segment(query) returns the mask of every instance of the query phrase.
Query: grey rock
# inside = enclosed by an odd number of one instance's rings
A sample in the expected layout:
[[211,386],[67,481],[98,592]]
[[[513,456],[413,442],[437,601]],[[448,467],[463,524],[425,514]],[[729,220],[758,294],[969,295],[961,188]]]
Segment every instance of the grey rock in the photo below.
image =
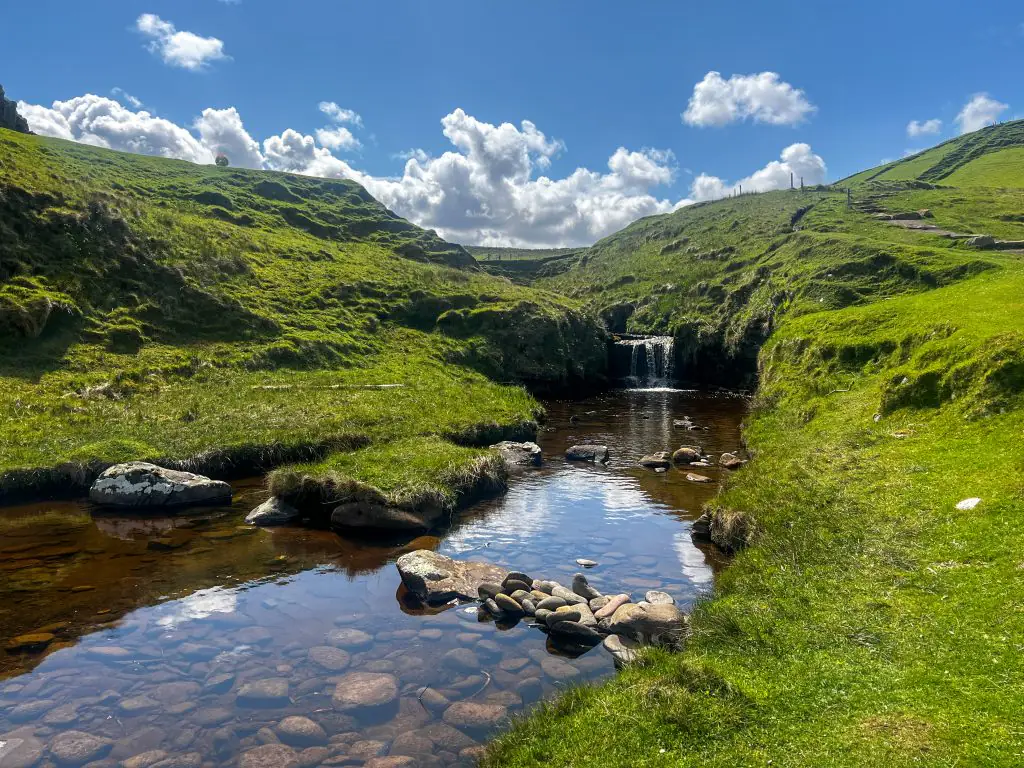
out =
[[640,646],[632,639],[613,634],[611,634],[603,639],[603,646],[612,656],[617,666],[627,664],[636,660]]
[[672,455],[672,461],[677,464],[688,464],[692,462],[697,462],[702,459],[703,453],[701,448],[697,446],[683,446],[676,450]]
[[334,708],[341,712],[353,712],[359,710],[380,708],[394,704],[397,700],[399,692],[397,678],[391,674],[363,672],[351,672],[339,679],[333,696]]
[[733,470],[742,467],[746,462],[746,461],[731,453],[723,453],[719,458],[719,465],[727,469]]
[[523,591],[527,592],[531,591],[531,583],[515,579],[506,578],[506,579],[503,583],[503,592],[510,595],[517,591]]
[[560,598],[570,605],[574,605],[588,602],[588,599],[560,585],[556,585],[552,590],[552,595]]
[[7,733],[0,736],[0,768],[29,768],[37,763],[43,755],[45,746],[34,734],[34,730],[30,727],[23,727]]
[[666,452],[660,452],[643,456],[639,461],[640,466],[651,469],[662,468],[667,468],[671,466],[672,458],[670,454]]
[[441,664],[448,669],[465,672],[475,672],[480,671],[481,665],[478,655],[472,650],[467,648],[455,648],[445,653],[441,658]]
[[350,628],[340,628],[329,631],[324,642],[331,646],[348,650],[360,650],[370,647],[373,643],[373,636],[368,633],[361,630]]
[[89,494],[90,500],[99,505],[126,507],[152,507],[231,503],[232,489],[226,482],[212,480],[201,475],[167,469],[144,462],[129,462],[112,466],[101,474],[91,487]]
[[537,623],[546,625],[547,617],[551,615],[554,612],[548,609],[538,608],[535,613],[534,618]]
[[449,699],[434,688],[425,687],[419,696],[419,701],[427,710],[435,714],[441,714],[451,703]]
[[714,482],[714,480],[706,476],[701,475],[694,473],[687,473],[685,477],[689,481],[694,483],[705,484],[709,484]]
[[523,611],[521,605],[508,595],[500,594],[494,598],[494,602],[496,603],[502,614],[513,617],[523,615]]
[[983,249],[988,248],[992,248],[996,242],[994,237],[986,235],[977,235],[966,240],[965,244],[970,247]]
[[612,600],[611,596],[603,596],[601,597],[595,598],[589,601],[589,606],[592,612],[597,612],[605,606]]
[[286,705],[289,700],[289,681],[284,678],[268,678],[247,683],[239,689],[236,700],[239,705],[249,707],[274,707]]
[[121,763],[122,768],[148,768],[164,760],[169,756],[166,751],[157,749],[147,751],[124,760]]
[[495,600],[488,598],[482,602],[482,607],[485,612],[496,617],[501,616],[502,610]]
[[538,609],[553,611],[568,604],[564,599],[560,597],[551,596],[546,598],[537,604]]
[[11,721],[16,723],[34,720],[38,718],[56,706],[57,702],[51,699],[37,699],[25,702],[16,706],[7,712],[7,718]]
[[652,590],[646,593],[645,598],[646,602],[650,604],[662,604],[675,605],[675,600],[667,592]]
[[496,450],[503,458],[507,466],[514,467],[541,466],[542,462],[542,449],[534,442],[517,442],[505,441],[491,446],[491,449]]
[[613,616],[616,610],[623,605],[629,603],[631,597],[627,594],[619,594],[611,597],[605,605],[595,612],[595,617],[599,620]]
[[549,656],[541,661],[541,667],[546,675],[556,681],[565,681],[573,679],[580,675],[580,670],[566,661],[556,656]]
[[295,751],[289,747],[282,744],[270,744],[257,747],[242,754],[239,758],[238,764],[239,768],[298,768],[298,760]]
[[515,689],[525,703],[531,703],[540,699],[543,693],[543,687],[540,678],[535,677],[531,677],[522,680],[517,684]]
[[508,709],[501,705],[478,702],[463,701],[452,704],[444,713],[443,720],[446,724],[465,730],[478,731],[492,728],[508,717]]
[[503,592],[503,585],[487,582],[486,582],[480,584],[477,589],[479,598],[482,600],[492,599]]
[[300,518],[300,511],[278,497],[271,497],[250,512],[245,519],[246,523],[262,527],[283,526],[294,522]]
[[530,589],[533,583],[533,579],[525,573],[514,571],[510,571],[502,581],[502,586],[508,588],[509,582],[514,581],[521,582],[518,588]]
[[534,616],[536,611],[536,606],[531,598],[526,598],[522,600],[521,605],[524,613],[528,616]]
[[612,616],[608,627],[612,633],[635,637],[646,637],[665,645],[679,645],[684,638],[687,630],[686,616],[674,605],[641,603],[642,604],[626,604],[619,607]]
[[538,591],[551,596],[554,587],[559,586],[556,582],[539,580],[534,580],[532,583],[532,587],[534,591]]
[[575,561],[577,565],[587,568],[592,568],[598,566],[599,564],[598,562],[590,559],[584,558],[580,558]]
[[403,582],[408,589],[421,600],[428,603],[445,603],[457,598],[474,599],[478,597],[478,586],[483,583],[500,583],[507,573],[502,569],[486,563],[463,561],[457,561],[428,550],[418,550],[401,556],[396,563]]
[[32,133],[26,119],[18,113],[16,101],[6,98],[4,90],[0,85],[0,128],[4,128],[15,131],[28,134]]
[[65,731],[57,736],[50,742],[50,755],[59,766],[80,766],[86,763],[103,758],[113,746],[113,742],[109,739],[79,731]]
[[576,461],[600,463],[605,463],[609,461],[610,457],[607,446],[599,445],[584,444],[570,447],[566,452],[566,459],[570,461]]
[[549,628],[553,628],[557,624],[561,622],[579,622],[582,617],[582,613],[573,607],[565,607],[546,615],[545,619],[545,623]]
[[181,755],[171,756],[154,764],[151,768],[201,768],[202,762],[202,756],[197,752],[192,752]]
[[573,592],[583,598],[589,603],[589,600],[603,596],[600,592],[592,587],[585,576],[581,573],[576,573],[573,579],[572,586]]
[[328,739],[326,732],[321,726],[309,718],[300,716],[290,716],[281,721],[274,729],[277,736],[281,742],[294,747],[305,747],[323,745],[327,743]]
[[335,672],[341,671],[347,668],[351,661],[351,657],[349,653],[341,649],[329,646],[316,646],[309,649],[308,656],[309,660],[328,671]]

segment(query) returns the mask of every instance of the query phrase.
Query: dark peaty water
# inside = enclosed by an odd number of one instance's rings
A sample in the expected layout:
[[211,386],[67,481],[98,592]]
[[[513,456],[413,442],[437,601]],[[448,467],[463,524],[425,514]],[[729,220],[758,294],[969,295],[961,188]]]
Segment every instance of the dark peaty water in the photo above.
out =
[[[611,658],[599,647],[575,660],[556,655],[541,632],[523,622],[510,627],[479,619],[473,604],[427,613],[410,605],[392,561],[405,551],[429,547],[458,558],[484,560],[568,584],[581,557],[600,563],[586,572],[593,586],[605,592],[665,590],[684,606],[710,586],[716,561],[689,541],[690,523],[718,486],[689,483],[681,469],[659,474],[636,466],[640,455],[697,443],[713,454],[738,450],[744,400],[674,391],[614,392],[581,402],[548,404],[549,420],[540,437],[546,466],[520,474],[506,495],[469,509],[450,530],[411,541],[383,543],[346,539],[327,531],[249,529],[241,518],[265,496],[258,482],[239,485],[233,507],[162,518],[107,516],[80,504],[44,504],[0,510],[0,644],[8,649],[0,664],[0,766],[28,765],[37,752],[64,763],[126,759],[155,749],[177,758],[173,765],[236,765],[244,752],[279,739],[292,745],[302,765],[359,765],[376,755],[412,755],[416,765],[472,764],[472,749],[512,714],[569,684],[613,674]],[[608,466],[569,464],[560,459],[568,445],[582,442],[607,444],[614,458]],[[690,433],[672,425],[685,415],[710,430]],[[491,705],[449,709],[446,701]],[[352,695],[352,702],[335,702],[338,689]],[[723,471],[716,468],[699,471],[718,480]],[[271,765],[288,759],[266,753]]]

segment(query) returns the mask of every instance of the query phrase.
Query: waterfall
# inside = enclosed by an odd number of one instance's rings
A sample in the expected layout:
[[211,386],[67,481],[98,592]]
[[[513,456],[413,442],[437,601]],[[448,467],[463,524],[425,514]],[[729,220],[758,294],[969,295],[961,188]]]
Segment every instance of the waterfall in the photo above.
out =
[[[615,344],[616,351],[622,350],[622,354],[617,354],[616,358],[623,363],[617,367],[630,387],[653,388],[670,386],[672,382],[674,363],[674,341],[672,337],[663,337],[640,337],[619,339]],[[625,354],[628,350],[629,363],[628,374],[625,369]]]

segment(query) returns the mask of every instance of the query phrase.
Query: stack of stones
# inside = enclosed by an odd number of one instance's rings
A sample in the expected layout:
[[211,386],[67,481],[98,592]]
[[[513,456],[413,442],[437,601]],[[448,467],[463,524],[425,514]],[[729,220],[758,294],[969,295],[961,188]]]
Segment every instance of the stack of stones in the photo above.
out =
[[667,593],[655,591],[648,592],[644,601],[633,603],[629,594],[603,595],[593,587],[582,573],[575,574],[571,589],[553,581],[535,580],[523,573],[511,571],[501,583],[480,583],[478,590],[482,603],[480,610],[500,620],[532,619],[533,625],[547,633],[555,644],[569,652],[582,652],[602,643],[618,664],[627,663],[635,659],[638,649],[646,644],[677,649],[681,647],[687,633],[687,619]]

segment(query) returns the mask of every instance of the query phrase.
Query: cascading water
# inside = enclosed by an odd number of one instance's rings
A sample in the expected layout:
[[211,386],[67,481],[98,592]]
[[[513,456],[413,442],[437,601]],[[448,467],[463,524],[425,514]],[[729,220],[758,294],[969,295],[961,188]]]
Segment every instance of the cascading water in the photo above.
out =
[[[668,336],[621,338],[615,342],[615,359],[613,363],[613,371],[620,373],[630,387],[641,388],[657,388],[670,386],[673,378],[674,350],[674,339]],[[629,362],[628,374],[624,365],[627,351]],[[617,366],[615,360],[621,361]]]

